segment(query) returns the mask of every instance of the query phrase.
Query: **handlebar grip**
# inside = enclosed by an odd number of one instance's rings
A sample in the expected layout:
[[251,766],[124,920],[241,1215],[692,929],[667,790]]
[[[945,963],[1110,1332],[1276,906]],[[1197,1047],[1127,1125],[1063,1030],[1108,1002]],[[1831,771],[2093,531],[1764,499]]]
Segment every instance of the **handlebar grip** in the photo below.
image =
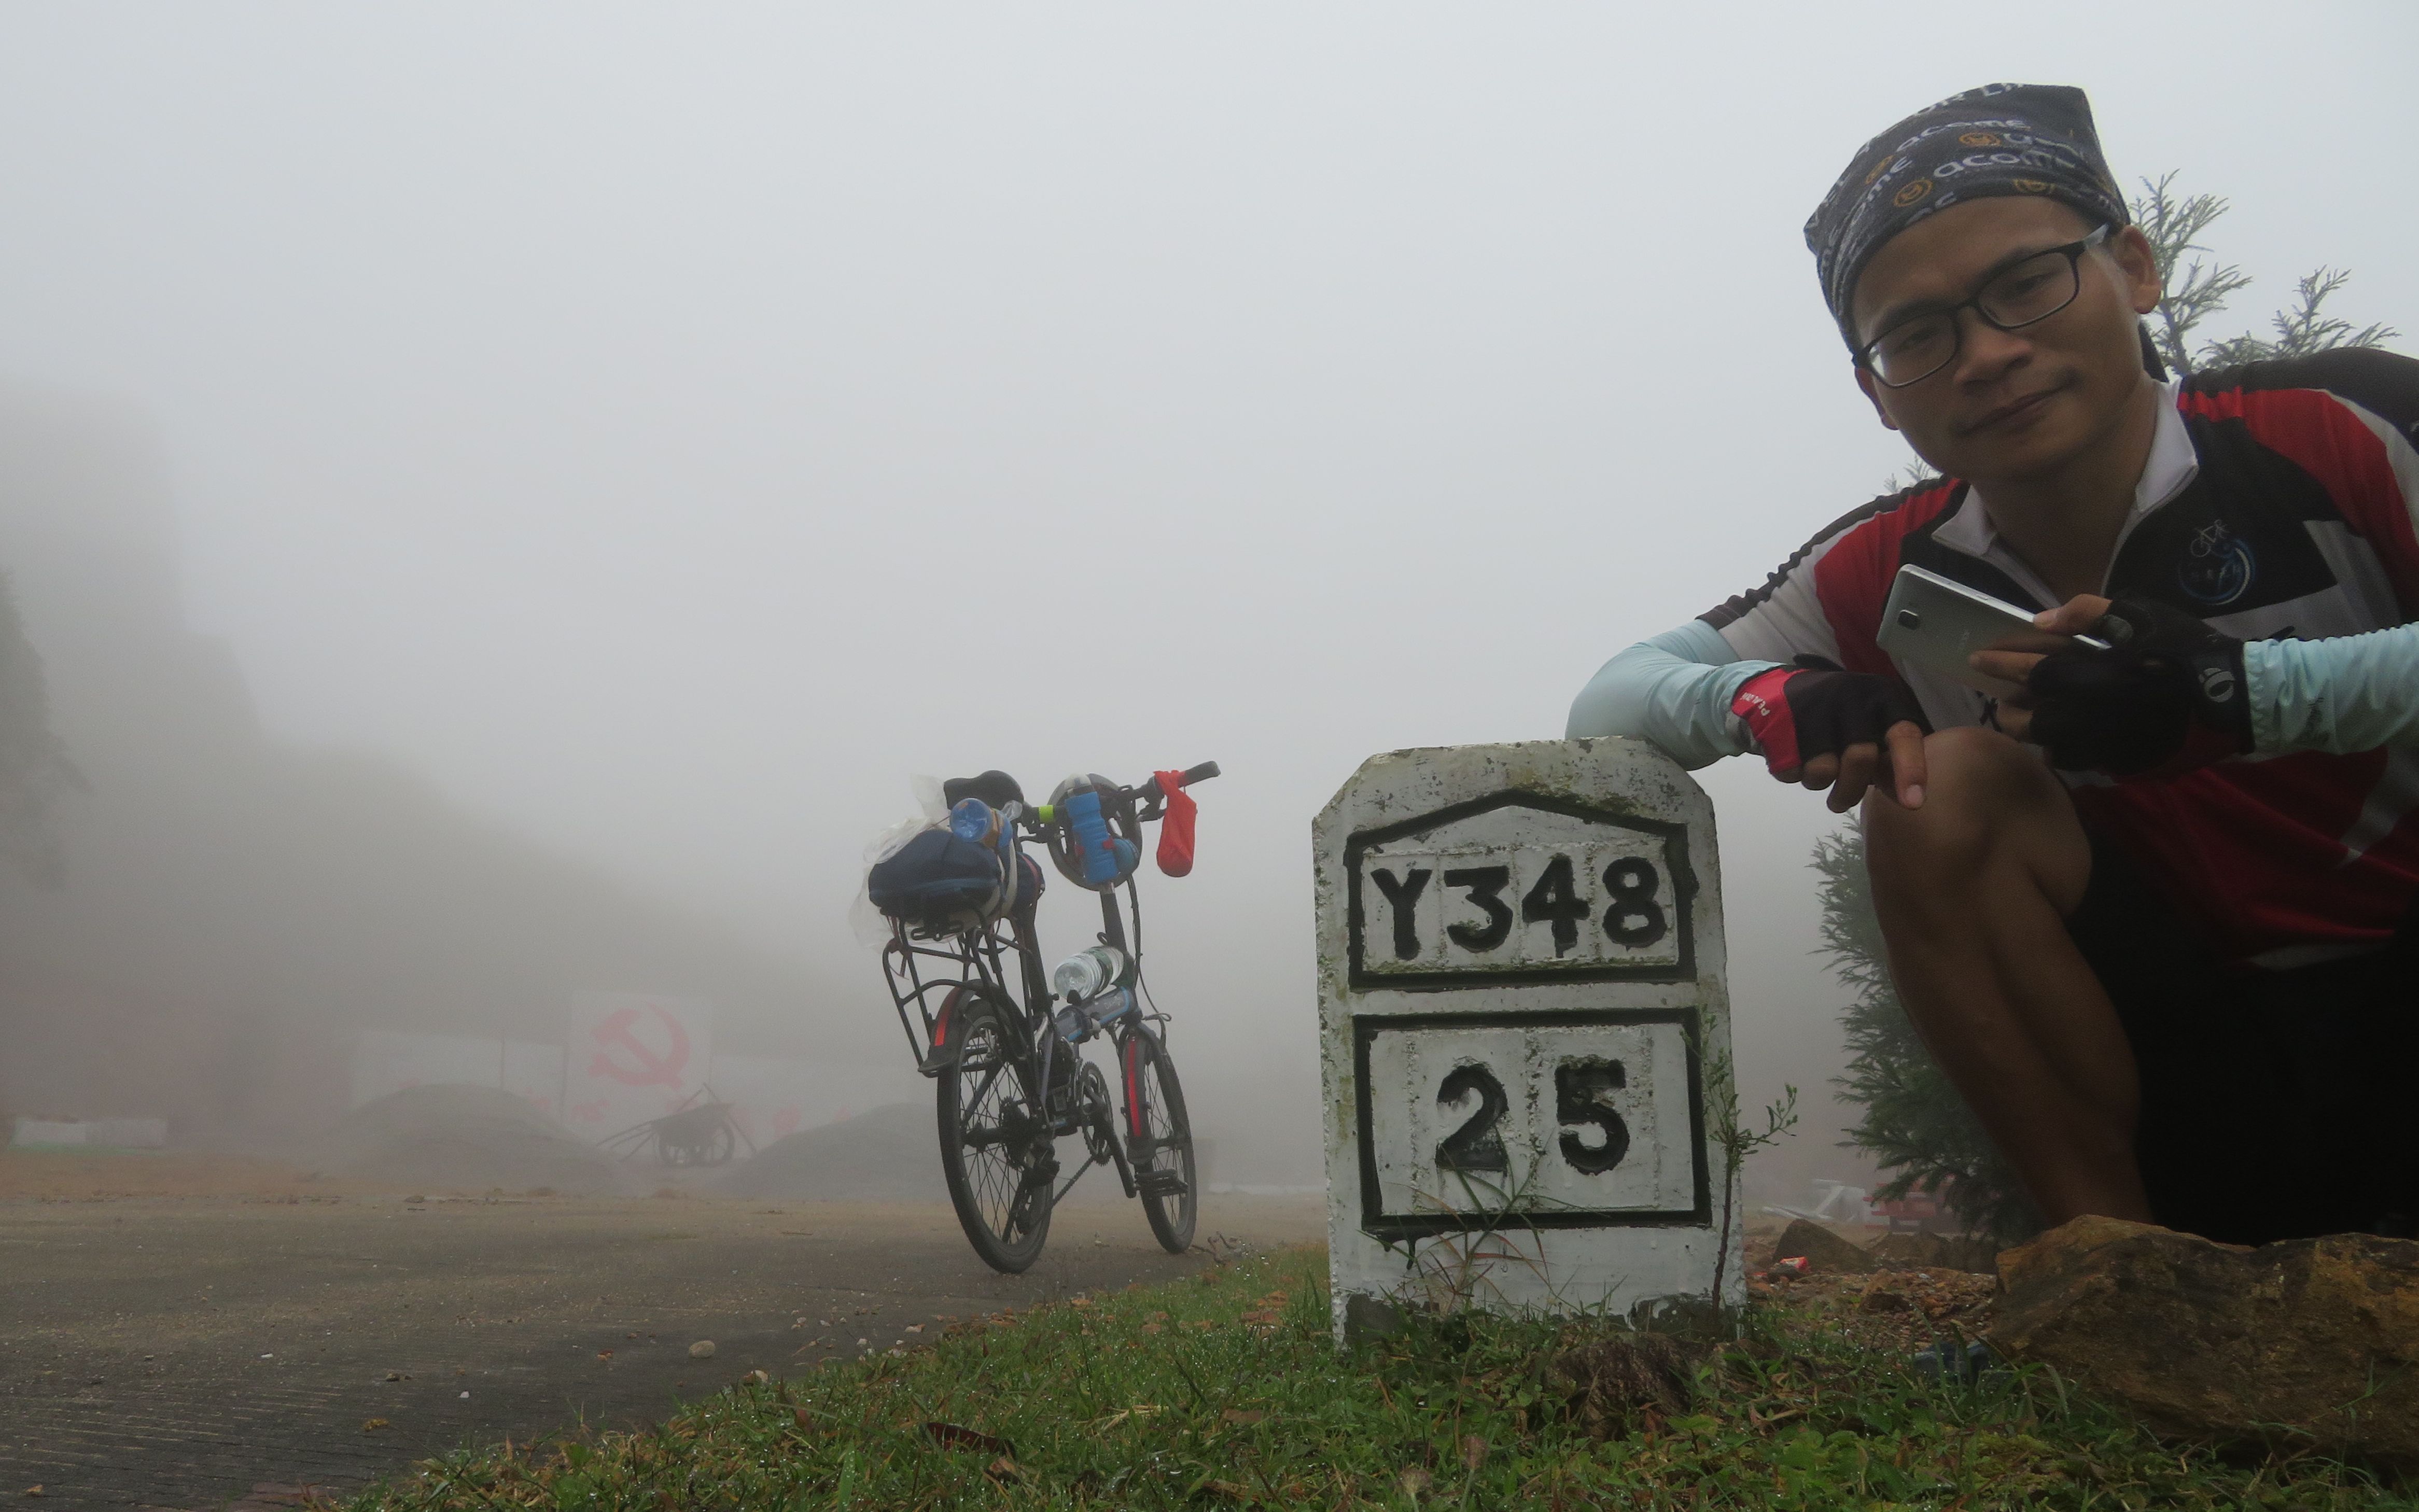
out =
[[[1216,762],[1207,762],[1177,774],[1177,787],[1181,788],[1220,776],[1222,771]],[[1139,787],[1125,791],[1131,796],[1154,805],[1163,801],[1167,795],[1160,777],[1155,774]],[[1143,817],[1149,818],[1157,816],[1155,811]]]

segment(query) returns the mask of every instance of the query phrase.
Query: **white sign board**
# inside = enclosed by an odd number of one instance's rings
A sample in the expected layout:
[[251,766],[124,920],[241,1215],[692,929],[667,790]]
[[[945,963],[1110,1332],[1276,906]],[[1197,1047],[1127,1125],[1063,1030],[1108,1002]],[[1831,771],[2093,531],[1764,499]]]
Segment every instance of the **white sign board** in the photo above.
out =
[[594,1141],[673,1112],[704,1086],[713,1057],[709,1006],[700,1001],[648,994],[599,992],[577,995],[567,1026],[562,1064],[562,1119],[576,1134]]
[[[1720,1158],[1707,1123],[1707,1068],[1727,1059],[1730,1031],[1711,801],[1674,763],[1635,741],[1592,740],[1410,750],[1371,758],[1319,814],[1314,827],[1333,1307],[1341,1332],[1357,1298],[1569,1311],[1710,1294],[1718,1245]],[[1734,1232],[1724,1301],[1744,1295]]]

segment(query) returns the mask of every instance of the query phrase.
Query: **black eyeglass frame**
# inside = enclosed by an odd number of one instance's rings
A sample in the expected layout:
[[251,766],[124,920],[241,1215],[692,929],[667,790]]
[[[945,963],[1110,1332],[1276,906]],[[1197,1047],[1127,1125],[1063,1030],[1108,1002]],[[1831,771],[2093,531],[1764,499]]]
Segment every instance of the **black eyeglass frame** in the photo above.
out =
[[[1924,381],[1954,363],[1962,351],[1964,323],[1956,317],[1964,311],[1972,308],[1978,318],[2001,331],[2017,331],[2049,318],[2071,306],[2081,292],[2080,260],[2085,254],[2104,244],[2114,227],[2103,224],[2081,239],[2023,255],[1992,272],[1973,296],[1945,308],[1925,310],[1899,320],[1856,350],[1855,363],[1885,387],[1899,391]],[[1997,319],[1980,303],[1990,287],[2007,273],[2035,259],[2055,255],[2066,256],[2073,282],[2066,299],[2053,308],[2022,321],[2011,323]],[[1938,364],[1913,378],[1894,381],[1882,375],[1876,356],[1877,348],[1894,332],[1913,323],[1941,316],[1949,318],[1951,341],[1947,354]]]

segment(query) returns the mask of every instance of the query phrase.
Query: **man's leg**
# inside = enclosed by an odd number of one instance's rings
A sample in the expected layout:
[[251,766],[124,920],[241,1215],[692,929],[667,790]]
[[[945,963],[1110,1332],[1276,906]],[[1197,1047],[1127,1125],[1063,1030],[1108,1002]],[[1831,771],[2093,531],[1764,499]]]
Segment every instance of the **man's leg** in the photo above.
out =
[[1918,1032],[2013,1167],[2052,1226],[2087,1212],[2149,1222],[2150,1215],[2133,1146],[2139,1099],[2134,1056],[2109,997],[2068,933],[2065,919],[2082,902],[2091,871],[2090,845],[2062,786],[2042,763],[2003,734],[1971,728],[1942,731],[1926,739],[1927,789],[1921,808],[1910,810],[1876,795],[1863,804],[1868,864],[1894,984]]

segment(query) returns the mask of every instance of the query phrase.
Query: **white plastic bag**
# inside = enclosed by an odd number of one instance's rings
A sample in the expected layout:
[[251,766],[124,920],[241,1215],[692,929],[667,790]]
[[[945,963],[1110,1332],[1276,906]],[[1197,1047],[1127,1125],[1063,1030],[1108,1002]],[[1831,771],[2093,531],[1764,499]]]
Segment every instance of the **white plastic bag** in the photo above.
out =
[[910,778],[911,792],[923,817],[903,820],[879,832],[867,846],[849,913],[851,929],[861,945],[878,950],[892,938],[892,922],[870,902],[869,876],[872,867],[899,852],[916,834],[948,820],[939,779],[919,775]]

